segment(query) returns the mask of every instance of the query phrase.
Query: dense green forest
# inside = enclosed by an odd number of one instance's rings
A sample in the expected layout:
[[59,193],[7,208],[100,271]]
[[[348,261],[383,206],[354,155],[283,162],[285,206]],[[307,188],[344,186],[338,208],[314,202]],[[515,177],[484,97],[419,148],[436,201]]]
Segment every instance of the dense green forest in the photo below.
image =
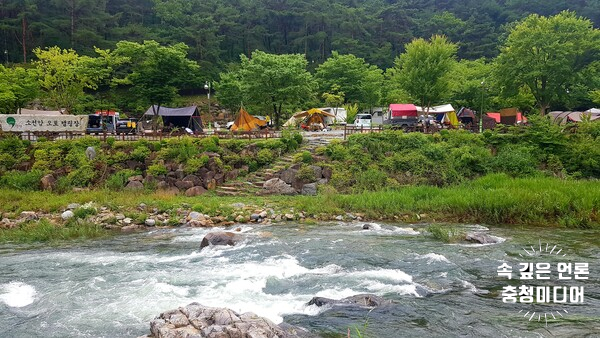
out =
[[229,62],[238,62],[240,54],[250,55],[256,49],[275,54],[292,53],[305,54],[309,64],[319,64],[326,60],[334,50],[342,54],[353,54],[381,68],[391,68],[395,57],[403,52],[405,44],[418,37],[428,38],[433,34],[443,34],[458,45],[458,58],[473,59],[496,56],[499,51],[498,44],[505,31],[504,26],[534,13],[546,16],[568,9],[588,18],[597,26],[600,21],[600,2],[592,0],[477,0],[278,0],[0,0],[0,48],[5,51],[0,57],[3,61],[22,62],[33,58],[32,50],[36,47],[56,46],[73,49],[84,55],[93,55],[93,46],[112,49],[119,40],[140,41],[153,39],[163,44],[183,42],[190,46],[189,56],[200,64],[206,76],[214,78]]
[[277,125],[294,111],[311,106],[355,104],[362,110],[397,102],[410,102],[429,107],[444,103],[474,108],[479,111],[516,107],[526,112],[539,111],[542,115],[551,110],[584,110],[600,103],[600,31],[596,27],[600,21],[600,1],[526,0],[410,0],[406,1],[296,0],[0,0],[0,43],[4,48],[0,70],[0,113],[11,113],[39,98],[46,108],[63,108],[72,113],[84,113],[98,109],[112,109],[139,114],[150,105],[178,105],[177,98],[182,93],[201,93],[210,84],[222,106],[236,111],[242,102],[253,114],[272,114]]

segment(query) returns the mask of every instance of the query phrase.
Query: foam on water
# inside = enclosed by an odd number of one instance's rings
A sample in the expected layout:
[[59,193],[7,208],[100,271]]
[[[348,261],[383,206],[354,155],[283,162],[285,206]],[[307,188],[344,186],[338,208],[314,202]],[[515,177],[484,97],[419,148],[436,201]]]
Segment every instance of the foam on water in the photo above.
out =
[[0,301],[1,301],[10,307],[23,307],[31,304],[35,301],[35,297],[37,293],[34,287],[30,285],[26,284],[22,282],[12,282],[0,285]]
[[412,277],[406,273],[400,270],[386,269],[380,269],[376,270],[370,270],[360,271],[349,273],[349,275],[355,278],[364,279],[386,280],[401,283],[412,283]]
[[427,253],[429,254],[421,255],[417,255],[417,258],[421,259],[425,259],[427,260],[427,264],[431,264],[436,262],[440,262],[451,263],[446,257],[440,254],[432,253]]
[[420,297],[417,291],[417,284],[403,284],[397,285],[389,284],[378,282],[373,282],[371,283],[367,283],[366,286],[370,291],[378,294],[385,293],[395,293],[401,295],[412,295],[410,296]]

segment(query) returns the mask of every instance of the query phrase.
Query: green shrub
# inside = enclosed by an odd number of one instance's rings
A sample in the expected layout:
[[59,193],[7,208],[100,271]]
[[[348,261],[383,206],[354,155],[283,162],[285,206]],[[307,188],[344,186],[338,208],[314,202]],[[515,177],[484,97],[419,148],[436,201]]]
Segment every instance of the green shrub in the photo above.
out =
[[307,164],[311,164],[313,161],[312,154],[308,151],[304,151],[294,155],[293,160],[295,163],[299,163],[299,162]]
[[348,192],[351,188],[355,182],[354,177],[351,171],[345,168],[335,167],[332,171],[332,176],[329,182],[329,184],[333,186],[337,191],[342,192]]
[[257,163],[262,166],[272,163],[274,161],[275,157],[273,153],[270,149],[265,148],[258,151],[256,158]]
[[207,137],[200,140],[199,144],[203,151],[210,152],[218,152],[220,151],[219,144],[219,138],[214,136],[210,136],[212,137]]
[[12,135],[7,137],[0,139],[0,172],[12,169],[15,165],[19,163],[28,159],[28,156],[26,155],[26,151],[28,144],[17,137]]
[[58,177],[53,191],[59,194],[63,194],[73,190],[73,185],[70,179],[66,176],[61,176],[59,177]]
[[532,147],[519,145],[508,145],[501,148],[494,160],[493,166],[497,172],[503,172],[515,176],[520,176],[529,175],[537,171],[539,163],[534,156]]
[[10,171],[6,173],[0,177],[0,185],[9,188],[24,191],[30,191],[39,190],[40,186],[40,179],[44,176],[44,172],[40,170],[32,170],[28,172],[14,171]]
[[95,168],[88,164],[85,164],[73,171],[68,174],[67,177],[75,187],[86,187],[90,185],[96,176]]
[[166,175],[167,173],[167,168],[162,164],[156,163],[158,164],[153,164],[148,167],[147,170],[147,174],[149,174],[155,176]]
[[184,167],[184,171],[187,175],[188,174],[196,173],[199,169],[203,167],[208,163],[209,159],[210,158],[206,155],[202,155],[200,158],[196,157],[189,159],[186,163]]
[[377,191],[382,189],[387,186],[388,178],[386,174],[380,170],[375,168],[370,168],[370,169],[356,173],[356,183],[353,189],[359,192],[366,191]]
[[349,153],[348,149],[341,144],[337,143],[333,143],[329,145],[328,145],[326,150],[325,153],[331,160],[338,161],[344,161],[348,159],[349,157]]
[[134,170],[129,169],[125,169],[116,172],[107,179],[105,183],[105,187],[110,190],[116,191],[120,191],[125,187],[128,182],[128,178],[133,176],[137,174]]
[[108,164],[113,165],[111,164],[121,163],[125,162],[130,159],[130,156],[124,152],[122,151],[116,151],[115,153],[109,156],[107,160]]
[[109,148],[113,148],[115,144],[116,140],[115,137],[110,136],[112,137],[107,137],[106,140],[106,144],[107,144]]
[[317,179],[314,171],[311,167],[306,165],[302,165],[298,170],[296,174],[296,178],[305,182],[315,182]]
[[444,225],[436,224],[432,224],[427,227],[427,231],[436,239],[441,241],[445,243],[451,243],[456,242],[464,238],[464,234],[453,226]]
[[77,168],[85,164],[89,161],[86,156],[85,152],[80,149],[74,148],[69,151],[64,160],[64,164],[72,167]]
[[74,210],[73,211],[74,217],[72,218],[79,219],[85,219],[89,216],[98,214],[97,213],[97,209],[91,206],[87,206],[83,206],[78,208]]
[[150,156],[151,152],[151,151],[147,146],[143,145],[139,145],[130,154],[131,158],[137,161],[143,162]]

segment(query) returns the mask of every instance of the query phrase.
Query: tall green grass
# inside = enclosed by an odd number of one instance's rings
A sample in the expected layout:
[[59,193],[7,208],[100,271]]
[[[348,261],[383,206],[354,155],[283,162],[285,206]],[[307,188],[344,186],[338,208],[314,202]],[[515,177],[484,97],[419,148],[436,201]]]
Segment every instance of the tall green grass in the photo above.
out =
[[0,189],[0,212],[7,212],[14,215],[23,210],[36,210],[48,212],[60,212],[70,203],[86,203],[92,201],[115,210],[135,208],[141,203],[165,211],[174,210],[186,205],[191,209],[213,215],[237,212],[231,204],[240,202],[258,208],[271,208],[280,213],[304,211],[307,215],[324,216],[339,215],[347,212],[360,213],[371,219],[405,219],[416,220],[415,215],[426,214],[428,220],[455,222],[476,222],[490,224],[504,224],[562,226],[582,228],[594,227],[600,225],[600,180],[566,180],[549,177],[512,178],[504,174],[491,174],[475,180],[449,187],[411,186],[375,192],[343,195],[325,191],[317,196],[220,197],[209,194],[197,197],[188,197],[162,192],[115,192],[104,190],[95,190],[58,195],[47,192],[31,192]]
[[15,229],[0,229],[0,243],[10,242],[15,243],[53,242],[56,242],[78,239],[90,239],[102,237],[109,235],[109,231],[104,229],[99,225],[86,222],[73,222],[68,225],[58,225],[50,223],[47,219],[43,219],[36,222],[27,222]]

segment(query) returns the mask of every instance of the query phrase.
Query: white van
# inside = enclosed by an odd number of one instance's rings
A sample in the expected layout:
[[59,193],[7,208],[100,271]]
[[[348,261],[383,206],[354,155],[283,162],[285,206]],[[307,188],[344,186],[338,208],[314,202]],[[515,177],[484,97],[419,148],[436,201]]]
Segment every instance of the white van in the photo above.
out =
[[367,113],[360,113],[362,114],[357,114],[354,121],[354,125],[357,127],[371,127],[372,123],[372,115]]

